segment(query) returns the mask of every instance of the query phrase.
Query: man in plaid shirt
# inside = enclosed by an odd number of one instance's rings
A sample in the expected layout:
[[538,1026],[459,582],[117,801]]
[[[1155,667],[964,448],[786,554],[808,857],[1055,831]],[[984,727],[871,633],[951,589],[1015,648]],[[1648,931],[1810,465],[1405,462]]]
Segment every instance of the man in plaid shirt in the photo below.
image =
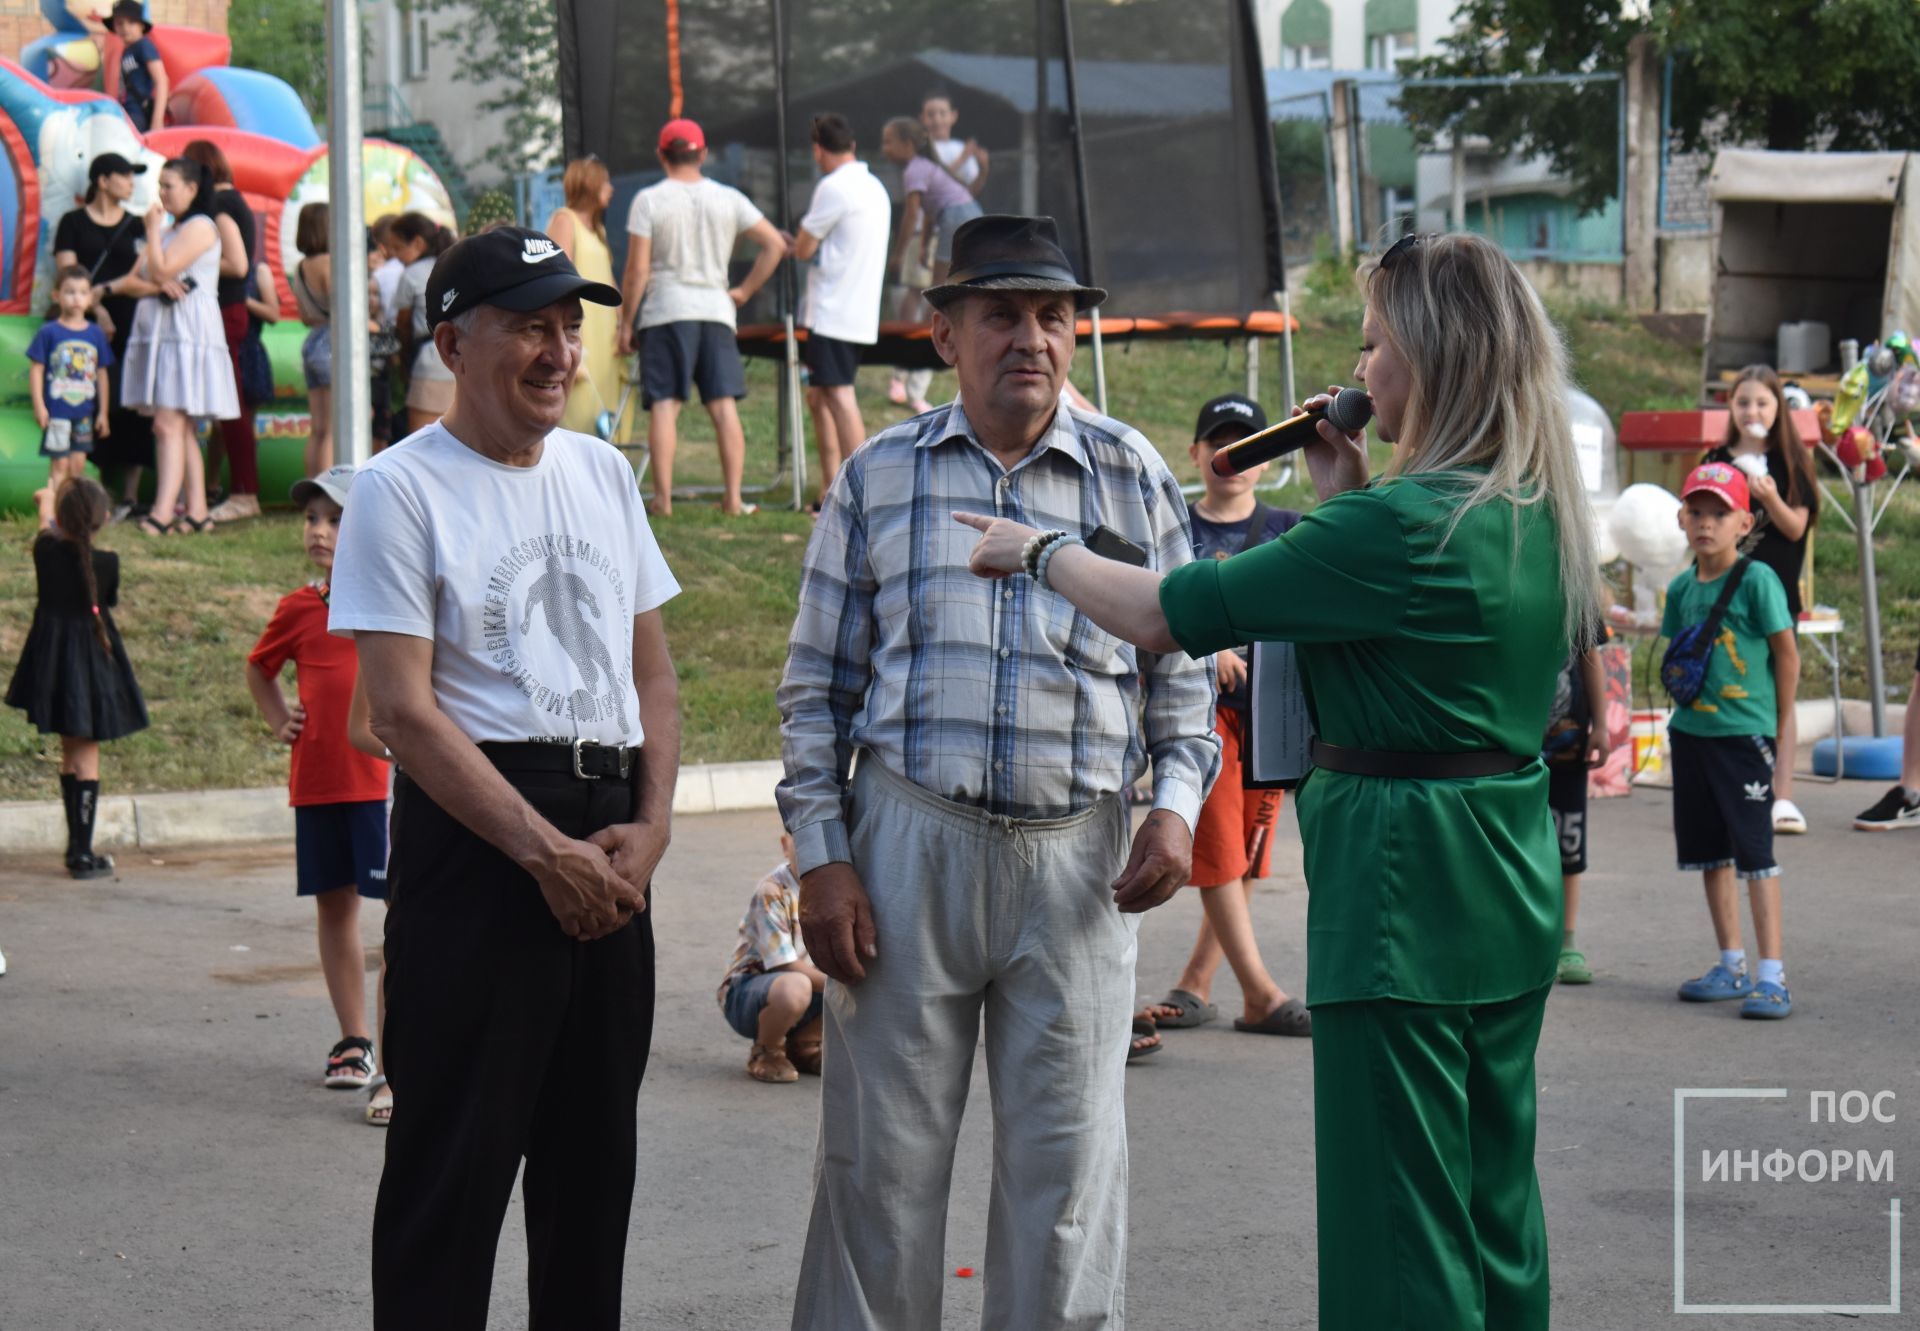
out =
[[[983,217],[959,229],[950,281],[929,290],[935,346],[958,373],[959,400],[878,434],[849,458],[828,496],[808,551],[780,700],[785,770],[778,800],[796,846],[805,942],[828,983],[820,1165],[793,1327],[914,1331],[940,1324],[948,1186],[983,1008],[996,1140],[983,1321],[987,1326],[1100,1328],[1122,1326],[1127,1178],[1122,1076],[1130,1028],[1138,914],[1168,899],[1188,877],[1193,822],[1219,767],[1209,663],[1141,652],[1100,629],[1035,580],[982,581],[967,570],[975,533],[953,521],[954,510],[990,513],[1084,536],[1106,527],[1163,572],[1192,559],[1184,502],[1166,465],[1136,430],[1059,404],[1074,345],[1076,314],[1106,295],[1075,280],[1048,218]],[[1131,839],[1123,792],[1151,762],[1155,805]]]

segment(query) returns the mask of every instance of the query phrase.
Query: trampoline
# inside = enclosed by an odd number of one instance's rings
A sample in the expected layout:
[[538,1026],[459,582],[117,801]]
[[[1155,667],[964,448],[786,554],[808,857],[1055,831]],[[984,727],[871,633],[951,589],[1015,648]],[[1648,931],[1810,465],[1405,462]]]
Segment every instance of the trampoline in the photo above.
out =
[[[959,116],[953,136],[977,141],[991,159],[980,202],[987,211],[1053,215],[1076,273],[1112,295],[1079,329],[1091,349],[1096,403],[1104,405],[1104,342],[1140,338],[1281,339],[1285,396],[1294,396],[1279,194],[1253,0],[982,0],[966,5],[929,6],[914,0],[557,0],[566,156],[596,154],[616,178],[643,184],[659,177],[653,140],[660,124],[680,114],[700,120],[709,142],[708,174],[741,189],[787,232],[804,212],[816,178],[806,130],[814,113],[837,110],[853,123],[859,154],[899,200],[899,170],[878,153],[881,124],[895,115],[915,115],[930,92],[946,94]],[[803,456],[798,381],[795,265],[789,263],[739,315],[742,353],[784,360],[781,448],[799,493]],[[926,323],[892,321],[862,357],[865,364],[938,367]]]

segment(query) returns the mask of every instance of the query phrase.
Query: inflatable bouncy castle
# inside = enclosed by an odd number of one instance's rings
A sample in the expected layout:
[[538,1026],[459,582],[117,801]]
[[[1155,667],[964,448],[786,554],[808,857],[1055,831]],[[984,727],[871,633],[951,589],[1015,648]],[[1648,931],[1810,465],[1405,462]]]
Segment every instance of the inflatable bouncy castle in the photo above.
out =
[[[305,331],[298,323],[285,271],[299,258],[293,241],[299,209],[328,197],[328,154],[324,141],[295,91],[277,77],[227,65],[232,47],[225,37],[195,29],[155,25],[150,33],[171,81],[165,128],[145,135],[136,131],[117,103],[120,41],[86,19],[105,4],[90,0],[40,0],[53,32],[25,46],[19,62],[0,60],[0,507],[24,512],[47,475],[29,395],[25,350],[46,314],[55,227],[63,214],[81,203],[91,159],[106,151],[149,164],[130,205],[137,214],[153,205],[159,165],[196,138],[219,144],[260,227],[256,255],[272,269],[284,319],[263,334],[274,371],[275,400],[255,407],[263,501],[274,502],[300,475],[308,422],[299,352]],[[408,149],[376,139],[362,143],[365,214],[369,219],[411,210],[454,224],[448,192],[427,164]]]

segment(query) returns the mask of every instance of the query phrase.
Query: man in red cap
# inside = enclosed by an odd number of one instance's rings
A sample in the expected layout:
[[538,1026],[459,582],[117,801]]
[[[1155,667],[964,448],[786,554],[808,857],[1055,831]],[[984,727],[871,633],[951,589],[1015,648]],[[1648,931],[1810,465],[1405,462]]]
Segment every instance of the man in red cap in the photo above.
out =
[[[643,405],[648,409],[654,515],[670,515],[678,413],[696,383],[715,428],[725,489],[722,510],[732,516],[748,511],[741,494],[745,443],[736,403],[747,389],[735,335],[735,314],[771,276],[787,249],[778,231],[742,192],[704,176],[705,135],[698,123],[685,118],[670,120],[660,131],[657,153],[667,178],[635,195],[630,210],[618,349],[623,357],[639,346]],[[738,239],[744,235],[760,248],[752,269],[738,286],[728,284],[729,264]]]

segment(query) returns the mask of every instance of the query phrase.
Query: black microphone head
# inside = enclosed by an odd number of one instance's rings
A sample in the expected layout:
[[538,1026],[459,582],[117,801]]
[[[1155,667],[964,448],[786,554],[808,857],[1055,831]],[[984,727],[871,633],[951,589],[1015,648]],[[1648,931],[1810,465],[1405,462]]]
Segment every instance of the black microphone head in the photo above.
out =
[[1346,388],[1341,390],[1328,405],[1325,418],[1343,432],[1351,434],[1360,431],[1373,416],[1373,406],[1370,396],[1362,390],[1354,388]]

